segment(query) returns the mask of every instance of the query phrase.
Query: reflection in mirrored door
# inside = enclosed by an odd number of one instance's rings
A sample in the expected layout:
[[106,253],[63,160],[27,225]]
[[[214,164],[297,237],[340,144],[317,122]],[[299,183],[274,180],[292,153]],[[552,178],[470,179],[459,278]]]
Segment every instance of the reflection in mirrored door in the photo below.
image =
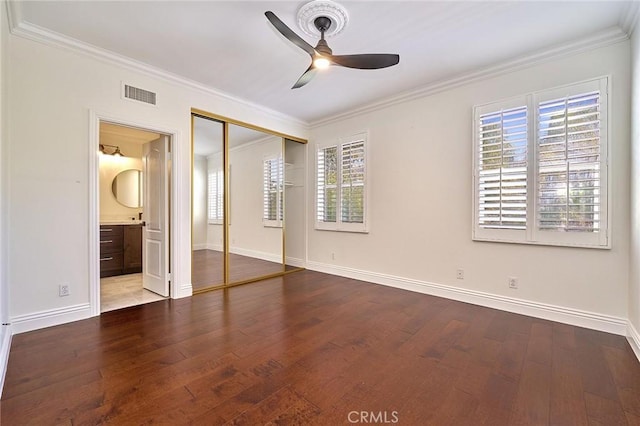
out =
[[285,267],[287,271],[293,270],[304,266],[305,258],[305,242],[304,238],[305,232],[305,179],[306,145],[289,139],[285,139],[284,148],[284,209],[286,226],[285,227]]
[[260,277],[283,273],[284,269],[283,262],[284,175],[283,141],[281,137],[229,123],[228,143],[230,178],[229,263],[229,283],[236,283],[253,280]]
[[192,149],[193,155],[192,216],[192,284],[194,293],[251,282],[284,275],[304,267],[306,255],[305,230],[305,186],[306,140],[192,108]]
[[192,115],[193,184],[192,189],[192,281],[193,291],[224,285],[224,151],[223,147],[224,131],[223,123],[209,118]]

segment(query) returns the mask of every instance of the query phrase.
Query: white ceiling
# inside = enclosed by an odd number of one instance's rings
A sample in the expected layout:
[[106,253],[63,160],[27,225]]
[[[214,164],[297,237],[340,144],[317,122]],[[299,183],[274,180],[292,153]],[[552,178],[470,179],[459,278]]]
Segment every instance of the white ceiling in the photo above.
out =
[[289,89],[310,64],[310,57],[279,34],[265,18],[264,12],[270,10],[313,46],[317,41],[305,35],[296,25],[296,13],[304,1],[48,1],[26,1],[12,4],[10,9],[15,25],[22,23],[33,25],[181,76],[242,99],[253,102],[310,123],[378,101],[432,85],[485,68],[547,50],[553,47],[624,27],[632,10],[631,2],[603,1],[470,1],[341,1],[348,11],[349,21],[343,32],[327,40],[335,54],[374,53],[399,53],[400,65],[380,70],[357,70],[333,67],[317,75],[307,86],[294,90]]

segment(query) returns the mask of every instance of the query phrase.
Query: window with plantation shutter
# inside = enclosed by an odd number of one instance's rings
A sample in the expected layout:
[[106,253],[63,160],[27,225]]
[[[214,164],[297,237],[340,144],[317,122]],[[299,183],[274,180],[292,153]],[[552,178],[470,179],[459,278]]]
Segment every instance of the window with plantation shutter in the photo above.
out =
[[342,223],[364,223],[364,141],[356,141],[342,145],[341,150],[341,219]]
[[222,224],[224,215],[223,204],[223,192],[224,190],[223,173],[221,169],[214,170],[209,170],[208,175],[207,189],[208,199],[208,220],[209,224]]
[[316,190],[316,229],[358,232],[367,232],[366,210],[366,134],[359,134],[349,138],[341,139],[337,144],[326,146],[319,146],[317,151]]
[[478,200],[479,206],[478,223],[480,227],[486,228],[522,230],[526,229],[527,164],[527,109],[525,105],[513,108],[496,111],[480,115],[479,120],[479,153]]
[[281,227],[283,218],[283,193],[284,183],[283,179],[284,173],[282,156],[271,158],[263,160],[263,222],[264,226]]
[[474,109],[475,130],[474,145],[474,239],[483,240],[588,247],[609,248],[608,225],[607,97],[608,79],[603,78],[539,92],[508,101],[480,106]]

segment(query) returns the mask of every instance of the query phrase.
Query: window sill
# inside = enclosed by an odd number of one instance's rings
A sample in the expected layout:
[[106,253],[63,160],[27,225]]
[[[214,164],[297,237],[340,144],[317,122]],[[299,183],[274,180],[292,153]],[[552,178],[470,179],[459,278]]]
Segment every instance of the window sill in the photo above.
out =
[[558,242],[536,241],[506,240],[508,239],[495,239],[483,237],[484,238],[476,237],[472,237],[472,241],[479,242],[499,243],[514,244],[524,245],[545,246],[572,248],[592,249],[609,250],[612,248],[610,241],[607,245],[584,244],[576,243]]

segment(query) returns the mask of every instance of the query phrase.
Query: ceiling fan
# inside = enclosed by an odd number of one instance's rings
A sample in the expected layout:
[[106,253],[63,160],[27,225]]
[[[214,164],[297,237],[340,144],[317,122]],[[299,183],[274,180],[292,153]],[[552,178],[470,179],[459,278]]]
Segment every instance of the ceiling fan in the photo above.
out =
[[333,55],[332,49],[330,48],[325,40],[325,32],[332,26],[332,19],[326,16],[319,16],[314,19],[313,23],[322,36],[314,48],[294,32],[271,11],[266,11],[265,15],[270,22],[283,36],[309,54],[312,60],[311,64],[293,86],[292,89],[300,88],[309,82],[314,76],[317,70],[334,65],[358,69],[377,69],[389,67],[399,63],[399,55],[395,54],[364,54],[342,55]]

